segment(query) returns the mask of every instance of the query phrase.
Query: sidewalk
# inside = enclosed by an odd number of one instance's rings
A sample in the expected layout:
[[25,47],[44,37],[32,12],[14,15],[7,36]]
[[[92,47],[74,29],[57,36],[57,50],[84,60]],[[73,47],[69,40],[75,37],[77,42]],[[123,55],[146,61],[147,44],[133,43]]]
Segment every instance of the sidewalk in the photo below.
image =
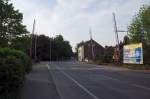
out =
[[26,77],[25,85],[24,86],[21,93],[21,99],[60,99],[58,93],[56,89],[56,87],[48,70],[46,66],[46,64],[39,64],[35,66],[33,66],[33,70],[30,74],[29,73]]

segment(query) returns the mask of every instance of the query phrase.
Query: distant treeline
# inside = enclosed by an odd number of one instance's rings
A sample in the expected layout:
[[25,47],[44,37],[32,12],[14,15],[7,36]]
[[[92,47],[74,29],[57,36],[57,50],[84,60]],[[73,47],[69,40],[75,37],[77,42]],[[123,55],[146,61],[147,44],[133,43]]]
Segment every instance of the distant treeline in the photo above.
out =
[[[32,38],[32,58],[35,59],[37,57],[37,60],[46,61],[53,60],[51,61],[64,60],[70,59],[73,54],[71,44],[70,46],[69,41],[65,41],[62,35],[57,35],[56,37],[52,38],[49,37],[44,35],[33,35]],[[35,56],[35,49],[36,51],[36,57]],[[36,46],[36,49],[35,48]]]

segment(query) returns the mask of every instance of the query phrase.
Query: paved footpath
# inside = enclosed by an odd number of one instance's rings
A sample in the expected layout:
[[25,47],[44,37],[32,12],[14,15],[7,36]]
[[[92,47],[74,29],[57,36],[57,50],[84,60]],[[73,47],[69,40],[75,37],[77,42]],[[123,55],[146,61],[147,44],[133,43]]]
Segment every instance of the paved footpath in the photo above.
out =
[[58,94],[56,88],[55,84],[54,84],[51,76],[46,66],[46,63],[43,63],[39,64],[35,66],[33,66],[33,71],[29,74],[26,76],[26,79],[24,87],[22,90],[21,95],[21,99],[60,99]]

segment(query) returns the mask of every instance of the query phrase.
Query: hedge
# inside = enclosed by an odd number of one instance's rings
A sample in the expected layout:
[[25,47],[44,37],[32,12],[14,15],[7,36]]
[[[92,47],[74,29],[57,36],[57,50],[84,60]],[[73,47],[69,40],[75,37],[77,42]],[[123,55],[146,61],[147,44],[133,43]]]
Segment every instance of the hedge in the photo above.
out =
[[7,96],[8,98],[8,93],[14,92],[15,91],[21,87],[23,85],[24,79],[25,74],[31,70],[31,62],[29,57],[24,53],[20,51],[12,49],[6,48],[0,48],[0,96]]

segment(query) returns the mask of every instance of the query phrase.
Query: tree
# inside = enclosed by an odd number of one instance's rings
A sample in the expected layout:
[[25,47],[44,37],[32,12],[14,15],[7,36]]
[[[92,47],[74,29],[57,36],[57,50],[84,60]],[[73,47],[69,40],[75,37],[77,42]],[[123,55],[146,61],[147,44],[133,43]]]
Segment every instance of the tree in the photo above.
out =
[[149,55],[150,57],[150,5],[144,5],[140,8],[139,12],[134,18],[128,29],[129,29],[129,34],[131,41],[131,43],[138,43],[142,42],[143,43],[144,55],[144,63],[148,64],[146,63],[150,64],[150,60]]
[[72,48],[68,41],[66,41],[64,40],[62,35],[58,35],[53,39],[52,48],[52,57],[54,60],[58,60],[59,58],[59,60],[63,58],[64,59],[69,58],[73,55]]
[[71,46],[68,41],[66,41],[64,40],[62,35],[57,35],[56,37],[52,38],[49,37],[44,35],[33,35],[33,39],[32,54],[33,58],[35,53],[34,50],[35,52],[35,36],[37,39],[37,48],[36,46],[37,50],[36,48],[37,52],[37,58],[40,60],[46,61],[50,60],[50,49],[51,51],[51,60],[62,60],[63,57],[64,60],[69,58],[73,55]]
[[20,50],[24,52],[29,55],[30,53],[29,54],[30,50],[30,46],[31,48],[30,42],[31,44],[31,39],[29,35],[24,35],[26,36],[18,37],[17,37],[11,41],[11,43],[10,47],[15,49]]
[[23,17],[22,13],[19,12],[19,10],[15,10],[12,3],[9,3],[9,0],[0,0],[0,9],[1,7],[0,12],[0,47],[5,47],[12,42],[12,40],[17,38],[20,37],[21,37],[28,34],[29,33],[26,29],[26,26],[22,24],[22,21]]
[[47,36],[43,35],[39,35],[37,38],[37,57],[41,60],[43,60],[48,61],[50,58],[50,38]]
[[150,45],[150,5],[148,6],[149,5],[144,5],[140,8],[139,12],[135,17],[130,25],[128,29],[129,29],[129,35],[132,42],[137,43],[142,42],[147,44]]
[[130,40],[128,36],[124,36],[123,43],[125,45],[130,43]]
[[105,46],[104,54],[102,58],[101,56],[102,61],[105,63],[109,63],[113,62],[113,57],[114,51],[114,47],[110,46]]

